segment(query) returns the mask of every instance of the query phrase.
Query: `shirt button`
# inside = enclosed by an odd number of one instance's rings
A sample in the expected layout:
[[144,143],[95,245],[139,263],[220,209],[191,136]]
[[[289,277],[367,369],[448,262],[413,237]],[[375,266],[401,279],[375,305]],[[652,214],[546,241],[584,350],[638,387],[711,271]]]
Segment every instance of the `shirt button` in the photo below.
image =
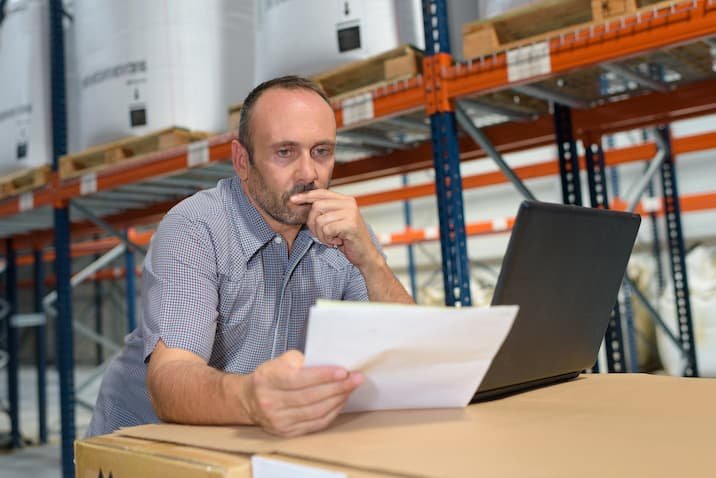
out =
[[277,244],[281,244],[282,242],[282,238],[279,236],[277,236],[274,238],[274,242]]

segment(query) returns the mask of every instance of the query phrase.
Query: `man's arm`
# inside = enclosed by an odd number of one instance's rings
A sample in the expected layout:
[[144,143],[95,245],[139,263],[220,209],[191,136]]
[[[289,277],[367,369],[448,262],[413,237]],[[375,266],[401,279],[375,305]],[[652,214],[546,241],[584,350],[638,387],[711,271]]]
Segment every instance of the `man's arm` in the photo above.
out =
[[340,248],[349,261],[358,268],[365,281],[370,301],[415,304],[412,298],[395,276],[374,244],[354,198],[324,189],[319,189],[291,196],[291,201],[297,204],[311,204],[307,225],[314,235],[323,243]]
[[363,377],[358,373],[350,373],[339,367],[319,367],[303,368],[303,355],[296,351],[290,351],[275,359],[262,364],[250,375],[227,374],[211,367],[199,356],[183,349],[169,348],[160,340],[150,357],[147,374],[147,384],[155,411],[162,421],[191,424],[220,425],[252,424],[259,425],[270,433],[287,437],[301,435],[325,428],[340,412],[350,393],[362,383]]
[[376,257],[368,261],[366,261],[358,268],[364,278],[366,284],[369,301],[411,304],[415,303],[413,299],[395,276],[382,255],[374,246]]

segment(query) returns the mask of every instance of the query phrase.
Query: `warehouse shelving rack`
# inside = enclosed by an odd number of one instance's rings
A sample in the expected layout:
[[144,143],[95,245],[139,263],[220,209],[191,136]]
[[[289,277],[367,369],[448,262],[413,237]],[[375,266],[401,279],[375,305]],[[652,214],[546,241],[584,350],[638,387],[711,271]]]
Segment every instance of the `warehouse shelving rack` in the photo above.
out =
[[[716,113],[716,74],[703,66],[716,34],[716,0],[673,1],[631,15],[575,28],[551,38],[471,60],[455,62],[450,55],[444,0],[424,0],[427,54],[421,76],[385,85],[333,104],[339,129],[339,151],[351,161],[337,163],[333,180],[335,185],[435,167],[437,179],[435,185],[411,185],[396,191],[364,196],[362,205],[436,194],[440,213],[440,232],[411,230],[387,238],[393,244],[440,238],[443,256],[444,282],[448,304],[470,305],[466,239],[467,234],[503,230],[510,220],[465,225],[462,213],[462,188],[505,181],[499,172],[461,179],[460,161],[555,143],[555,112],[562,112],[572,125],[563,129],[567,143],[601,144],[600,137],[621,131],[663,125],[678,120]],[[145,156],[140,160],[68,180],[60,180],[56,174],[48,186],[0,202],[0,237],[5,237],[8,272],[15,271],[15,251],[32,250],[35,258],[54,240],[58,325],[58,364],[61,386],[63,476],[72,476],[72,442],[75,437],[70,274],[72,239],[104,231],[118,233],[130,251],[134,245],[125,232],[128,227],[155,223],[166,210],[187,195],[233,173],[229,164],[231,132],[204,141]],[[61,1],[51,0],[54,162],[65,150]],[[658,148],[655,142],[604,152],[602,168],[656,156]],[[685,138],[661,138],[674,154],[715,148],[714,133]],[[454,110],[458,103],[490,143],[481,146],[470,136],[459,136]],[[715,194],[701,194],[679,200],[677,196],[666,206],[680,205],[683,210],[700,210],[716,206]],[[517,179],[557,173],[557,161],[515,169]],[[657,81],[639,69],[642,64],[665,64],[667,76]],[[676,257],[671,267],[683,268],[683,237],[680,244],[669,244]],[[603,82],[621,75],[629,79],[611,88]],[[661,169],[673,180],[673,163]],[[13,274],[9,274],[5,285],[15,287]],[[15,306],[13,291],[8,290],[8,297]],[[70,208],[79,213],[71,222]],[[611,205],[624,208],[623,202],[615,201]],[[668,206],[665,215],[675,216]],[[684,286],[679,297],[689,293]]]

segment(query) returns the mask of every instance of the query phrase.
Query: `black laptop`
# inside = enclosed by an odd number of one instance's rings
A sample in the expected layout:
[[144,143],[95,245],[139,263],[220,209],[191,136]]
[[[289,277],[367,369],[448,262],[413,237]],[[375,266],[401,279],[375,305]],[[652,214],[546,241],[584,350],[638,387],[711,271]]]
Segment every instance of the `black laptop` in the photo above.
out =
[[628,213],[530,201],[525,201],[520,205],[494,294],[492,305],[519,305],[519,311],[512,328],[474,396],[473,401],[495,398],[515,392],[574,378],[583,370],[591,368],[595,363],[640,225],[640,216]]

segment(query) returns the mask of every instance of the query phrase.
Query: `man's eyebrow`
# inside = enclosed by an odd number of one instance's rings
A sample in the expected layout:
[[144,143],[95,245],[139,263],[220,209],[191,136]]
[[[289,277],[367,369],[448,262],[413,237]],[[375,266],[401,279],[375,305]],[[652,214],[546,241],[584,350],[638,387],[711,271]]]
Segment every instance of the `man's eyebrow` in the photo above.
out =
[[[280,141],[273,143],[270,145],[272,148],[283,147],[299,147],[302,145],[296,141],[286,140],[284,141]],[[336,147],[337,144],[335,140],[322,140],[324,141],[319,141],[313,144],[311,147],[312,148],[319,146],[327,146]]]
[[299,143],[295,141],[285,140],[286,141],[281,141],[271,144],[272,149],[273,148],[278,147],[292,146],[294,147],[299,146]]
[[325,141],[320,141],[316,143],[315,144],[313,147],[320,146],[328,146],[335,147],[337,143],[333,140],[323,140]]

